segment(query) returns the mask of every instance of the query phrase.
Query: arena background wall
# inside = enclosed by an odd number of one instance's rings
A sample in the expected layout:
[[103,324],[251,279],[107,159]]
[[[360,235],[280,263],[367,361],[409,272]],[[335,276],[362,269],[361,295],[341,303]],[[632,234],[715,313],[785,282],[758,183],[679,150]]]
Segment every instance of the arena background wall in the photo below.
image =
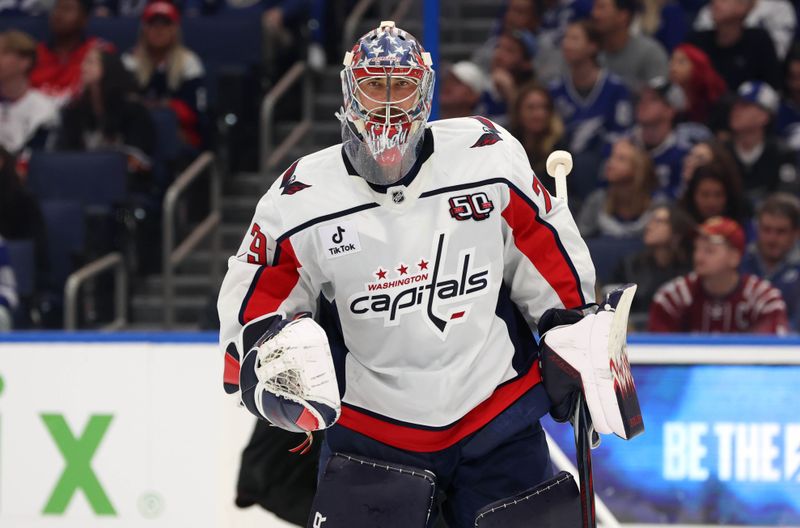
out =
[[[213,334],[175,334],[19,333],[0,337],[0,526],[26,528],[118,526],[187,527],[284,527],[289,525],[256,508],[236,510],[233,500],[240,453],[248,439],[254,421],[221,390],[222,360]],[[645,434],[629,442],[607,436],[593,454],[597,494],[625,526],[663,525],[800,526],[800,339],[660,337],[633,336],[630,350],[646,428]],[[546,421],[546,429],[567,454],[572,456],[572,427]]]

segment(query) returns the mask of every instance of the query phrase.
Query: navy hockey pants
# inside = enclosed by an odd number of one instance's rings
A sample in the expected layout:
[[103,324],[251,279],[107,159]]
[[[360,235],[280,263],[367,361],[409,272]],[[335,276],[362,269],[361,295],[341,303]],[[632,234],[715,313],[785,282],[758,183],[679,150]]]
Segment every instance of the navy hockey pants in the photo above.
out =
[[[320,457],[320,476],[333,452],[348,453],[434,471],[439,491],[444,493],[444,500],[441,504],[441,512],[449,528],[470,528],[474,526],[476,512],[482,507],[497,500],[511,496],[552,477],[553,472],[544,433],[538,419],[548,411],[549,401],[541,384],[532,389],[481,429],[450,447],[437,452],[421,453],[397,449],[340,426],[336,425],[327,430]],[[438,512],[434,512],[428,526],[433,525]]]

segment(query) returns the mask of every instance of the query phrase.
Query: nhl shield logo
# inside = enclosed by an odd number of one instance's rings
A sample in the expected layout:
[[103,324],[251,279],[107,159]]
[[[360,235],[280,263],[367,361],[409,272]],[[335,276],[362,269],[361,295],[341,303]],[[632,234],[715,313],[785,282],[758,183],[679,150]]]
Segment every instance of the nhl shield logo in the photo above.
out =
[[393,203],[398,204],[402,203],[405,199],[404,194],[402,190],[392,190],[391,195]]

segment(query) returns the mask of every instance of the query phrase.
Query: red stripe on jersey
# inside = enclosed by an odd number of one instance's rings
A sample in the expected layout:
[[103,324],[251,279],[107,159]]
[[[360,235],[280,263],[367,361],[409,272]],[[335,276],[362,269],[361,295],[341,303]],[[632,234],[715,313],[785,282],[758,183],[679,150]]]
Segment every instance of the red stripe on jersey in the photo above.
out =
[[417,452],[432,452],[447,448],[480,429],[501,413],[533,387],[542,381],[538,363],[534,363],[528,373],[518,379],[497,388],[492,395],[477,406],[454,424],[446,429],[434,430],[420,429],[388,422],[356,410],[346,405],[342,406],[340,418],[337,423],[342,426],[381,442],[400,449]]
[[300,416],[294,421],[298,426],[307,431],[313,431],[319,429],[319,422],[314,416],[308,409],[304,408]]
[[296,285],[299,279],[298,269],[301,267],[288,238],[279,245],[280,252],[278,262],[271,266],[267,266],[262,269],[254,289],[247,302],[244,312],[244,324],[262,315],[277,311],[282,303],[287,299]]
[[239,379],[240,365],[238,360],[234,357],[227,353],[225,353],[224,362],[223,382],[226,383],[239,386]]
[[502,211],[502,216],[512,230],[516,247],[523,253],[548,283],[555,291],[565,308],[575,308],[583,305],[580,285],[567,258],[560,248],[553,232],[542,225],[537,220],[538,212],[522,199],[514,190],[510,190],[510,200],[508,206]]

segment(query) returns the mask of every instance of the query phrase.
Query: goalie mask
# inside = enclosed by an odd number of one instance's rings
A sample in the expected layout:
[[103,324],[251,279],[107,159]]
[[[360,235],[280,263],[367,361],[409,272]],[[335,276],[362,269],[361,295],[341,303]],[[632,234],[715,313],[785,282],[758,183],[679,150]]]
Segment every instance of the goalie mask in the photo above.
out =
[[345,53],[344,68],[341,73],[344,99],[344,104],[338,116],[342,124],[342,139],[346,155],[358,173],[370,183],[385,185],[397,182],[412,168],[419,154],[426,123],[430,115],[434,81],[434,72],[430,56],[411,35],[394,26],[394,22],[386,21],[359,39],[352,51]]

